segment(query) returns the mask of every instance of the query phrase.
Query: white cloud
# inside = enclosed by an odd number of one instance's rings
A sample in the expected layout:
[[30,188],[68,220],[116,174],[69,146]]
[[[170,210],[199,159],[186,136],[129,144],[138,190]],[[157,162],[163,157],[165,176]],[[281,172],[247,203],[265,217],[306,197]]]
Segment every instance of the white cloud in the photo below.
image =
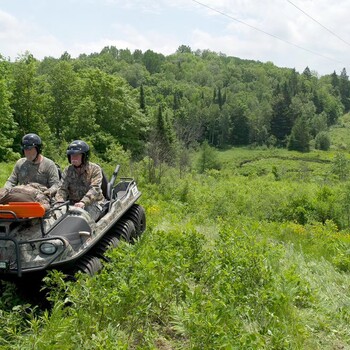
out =
[[23,39],[24,26],[13,16],[7,13],[0,10],[0,39],[3,40],[16,40]]
[[36,58],[42,58],[46,55],[60,56],[64,50],[64,45],[56,38],[50,35],[42,34],[43,31],[35,24],[19,20],[15,17],[0,10],[0,39],[2,43],[2,47],[6,47],[5,51],[0,53],[4,56],[14,59],[28,51],[33,54]]
[[[143,51],[148,49],[165,54],[172,54],[182,44],[187,45],[194,49],[214,51],[237,57],[263,61],[271,61],[280,66],[295,67],[302,71],[307,65],[323,74],[328,74],[345,66],[350,52],[350,44],[345,43],[299,10],[287,0],[199,0],[204,6],[195,1],[183,0],[137,0],[133,1],[115,0],[62,0],[55,10],[48,11],[47,2],[37,0],[33,3],[23,0],[12,0],[3,4],[0,13],[0,37],[1,41],[0,54],[14,58],[20,53],[28,50],[39,59],[48,56],[59,57],[65,50],[75,57],[83,53],[100,52],[103,47],[112,45],[120,48],[139,49]],[[347,19],[350,8],[350,0],[339,0],[335,6],[330,0],[292,0],[294,4],[339,36],[347,40],[350,29],[350,23]],[[67,7],[70,11],[68,16]]]

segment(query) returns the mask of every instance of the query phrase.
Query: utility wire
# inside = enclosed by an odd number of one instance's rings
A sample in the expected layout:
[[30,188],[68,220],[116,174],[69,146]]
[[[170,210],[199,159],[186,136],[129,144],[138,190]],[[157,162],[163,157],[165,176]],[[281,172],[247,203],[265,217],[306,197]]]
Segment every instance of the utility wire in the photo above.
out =
[[235,21],[245,25],[251,28],[264,34],[279,40],[283,42],[313,54],[332,61],[343,64],[345,64],[342,62],[332,58],[316,52],[293,43],[283,39],[273,34],[267,32],[242,21],[231,16],[221,11],[211,7],[196,0],[191,0],[194,2],[213,11],[218,13]]
[[339,36],[335,33],[326,27],[321,23],[315,19],[307,13],[292,2],[293,1],[285,0],[288,2],[304,14],[318,24],[330,33],[346,44],[350,46],[350,43],[346,41]]

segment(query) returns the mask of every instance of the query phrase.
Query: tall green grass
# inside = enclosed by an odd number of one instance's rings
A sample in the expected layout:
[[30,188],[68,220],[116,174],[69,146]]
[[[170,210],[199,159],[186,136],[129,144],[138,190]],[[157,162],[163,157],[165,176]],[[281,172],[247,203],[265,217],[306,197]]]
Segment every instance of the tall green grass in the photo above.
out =
[[176,169],[168,169],[159,185],[148,184],[142,176],[143,169],[135,169],[139,187],[143,193],[140,202],[146,209],[148,228],[138,242],[132,246],[124,243],[109,253],[111,259],[100,274],[92,278],[81,276],[76,283],[65,282],[60,273],[53,272],[47,278],[53,308],[47,312],[18,298],[12,284],[4,284],[0,307],[0,348],[9,349],[298,349],[348,349],[350,342],[350,258],[349,205],[350,187],[347,179],[340,178],[335,170],[336,152],[299,154],[276,150],[254,150],[235,149],[219,153],[222,170],[210,170],[200,175],[194,171],[181,178]]
[[14,163],[2,163],[4,162],[0,163],[0,187],[2,187],[5,183],[7,179],[11,173],[14,165]]
[[[332,349],[336,346],[346,348],[350,337],[349,323],[349,277],[317,253],[317,249],[305,252],[301,246],[308,247],[307,238],[303,241],[304,232],[297,232],[304,227],[234,220],[229,224],[225,221],[217,222],[218,233],[213,237],[192,228],[188,223],[182,231],[180,223],[163,232],[152,226],[136,245],[131,246],[124,244],[110,253],[111,261],[99,275],[92,278],[81,278],[74,284],[64,284],[58,274],[51,275],[50,280],[59,286],[52,292],[53,308],[50,312],[37,312],[17,306],[6,314],[6,325],[0,332],[2,344],[14,349],[116,349],[164,349]],[[299,245],[289,236],[294,229]]]

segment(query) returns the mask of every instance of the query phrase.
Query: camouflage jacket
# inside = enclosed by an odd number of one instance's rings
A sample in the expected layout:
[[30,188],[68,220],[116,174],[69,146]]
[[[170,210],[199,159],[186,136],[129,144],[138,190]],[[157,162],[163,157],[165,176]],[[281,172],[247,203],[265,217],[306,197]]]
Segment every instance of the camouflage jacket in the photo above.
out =
[[65,168],[62,175],[62,181],[55,198],[58,201],[64,201],[69,200],[73,202],[73,203],[82,202],[87,206],[96,202],[99,204],[103,204],[104,198],[101,187],[102,183],[102,171],[99,165],[89,162],[88,162],[77,169],[72,165]]
[[44,193],[47,189],[46,187],[40,184],[36,183],[31,183],[24,185],[19,185],[9,188],[4,188],[0,189],[0,204],[6,204],[10,202],[38,202],[43,205],[47,211],[50,207],[50,198]]
[[25,185],[31,183],[35,183],[40,184],[44,186],[49,190],[51,195],[55,195],[59,185],[59,176],[57,167],[55,163],[51,160],[45,157],[44,156],[40,163],[36,164],[24,158],[19,159],[16,163],[11,175],[6,182],[4,188],[11,188],[17,185]]

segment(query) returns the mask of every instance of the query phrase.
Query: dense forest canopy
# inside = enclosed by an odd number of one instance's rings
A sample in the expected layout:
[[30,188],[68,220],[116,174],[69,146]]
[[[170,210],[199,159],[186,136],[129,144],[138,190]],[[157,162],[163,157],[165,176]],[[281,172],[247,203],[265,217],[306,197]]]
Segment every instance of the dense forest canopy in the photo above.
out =
[[71,140],[81,138],[90,142],[98,156],[108,162],[113,149],[122,149],[129,152],[134,159],[141,159],[147,155],[154,163],[165,162],[172,163],[177,161],[183,151],[207,141],[209,145],[219,148],[224,148],[241,145],[285,147],[291,150],[306,152],[311,148],[328,149],[330,144],[328,128],[338,122],[339,117],[350,110],[350,84],[345,67],[339,75],[335,72],[321,77],[306,67],[302,75],[293,69],[276,67],[272,62],[264,63],[232,57],[206,50],[193,52],[190,47],[183,45],[174,54],[167,56],[151,51],[121,49],[106,46],[101,52],[88,55],[82,54],[77,58],[73,58],[66,52],[58,59],[47,57],[40,61],[28,52],[11,62],[0,56],[0,111],[1,143],[0,162],[16,158],[21,137],[30,131],[41,134],[46,145],[45,153],[55,159]]

